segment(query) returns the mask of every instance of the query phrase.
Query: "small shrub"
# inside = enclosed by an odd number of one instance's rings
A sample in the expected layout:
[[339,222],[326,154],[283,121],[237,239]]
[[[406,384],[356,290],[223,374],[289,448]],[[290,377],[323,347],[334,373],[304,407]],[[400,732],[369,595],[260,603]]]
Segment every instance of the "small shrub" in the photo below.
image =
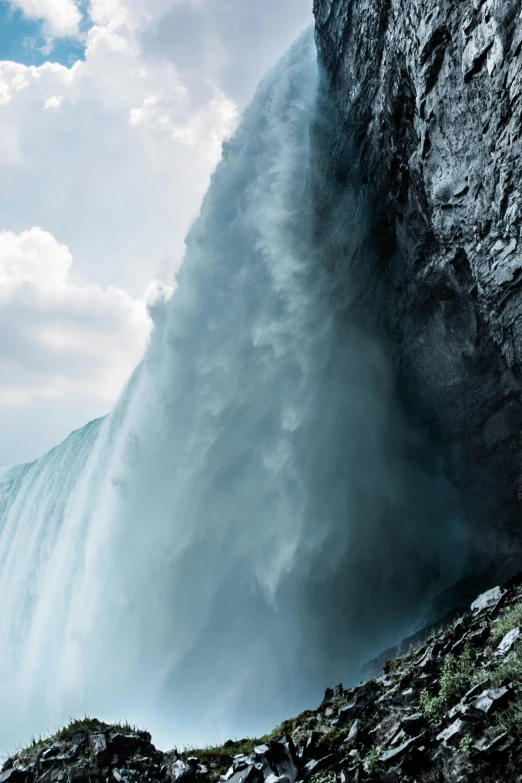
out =
[[447,624],[443,623],[435,626],[431,630],[428,635],[427,640],[428,643],[432,643],[438,640],[441,635],[447,628]]
[[470,751],[473,745],[473,741],[472,736],[468,734],[463,736],[459,744],[459,752],[466,752]]
[[[19,748],[13,755],[22,760],[26,759],[37,751],[44,747],[47,743],[71,741],[75,734],[84,731],[90,733],[102,732],[109,728],[108,725],[86,715],[83,719],[71,719],[68,725],[54,733],[49,733],[38,738],[33,737],[31,741],[27,746]],[[134,733],[137,729],[126,722],[110,726],[123,733]]]
[[329,752],[334,752],[335,750],[343,741],[348,735],[353,722],[350,723],[341,727],[334,727],[328,730],[321,738],[321,745],[328,749]]
[[419,704],[420,710],[429,723],[436,723],[440,716],[442,708],[440,697],[432,695],[425,689],[420,693]]
[[427,721],[433,723],[438,720],[444,710],[449,707],[469,689],[474,673],[474,656],[470,647],[466,644],[461,655],[456,657],[450,654],[445,658],[439,682],[439,690],[437,694],[430,694],[427,690],[423,690],[420,695],[419,706]]
[[485,736],[490,741],[500,734],[506,732],[517,734],[520,730],[520,726],[522,721],[522,697],[518,696],[503,710],[494,713],[491,724],[486,731]]
[[[72,739],[74,735],[82,731],[93,733],[101,732],[108,728],[106,724],[99,721],[88,716],[83,717],[85,718],[71,720],[68,725],[63,728],[56,733],[56,739],[66,741]],[[127,724],[116,727],[123,733],[129,733],[130,725],[127,729]]]
[[310,781],[312,783],[333,783],[335,778],[335,774],[333,770],[322,771],[318,772],[311,776]]
[[493,626],[492,633],[492,639],[494,642],[498,642],[511,630],[516,627],[522,626],[522,602],[520,602],[502,614],[496,621]]
[[180,756],[185,759],[190,756],[195,756],[210,769],[209,780],[213,783],[219,779],[219,776],[225,774],[233,762],[233,756],[241,754],[250,754],[255,746],[269,740],[270,736],[268,735],[258,739],[241,739],[226,748],[219,746],[203,748],[202,749],[185,747]]
[[368,752],[363,759],[363,767],[366,773],[371,775],[375,770],[378,764],[379,760],[379,756],[375,746],[373,746]]
[[492,687],[499,687],[506,681],[510,681],[517,687],[522,688],[522,643],[518,643],[514,648],[513,651],[507,659],[502,662],[490,672],[488,679]]

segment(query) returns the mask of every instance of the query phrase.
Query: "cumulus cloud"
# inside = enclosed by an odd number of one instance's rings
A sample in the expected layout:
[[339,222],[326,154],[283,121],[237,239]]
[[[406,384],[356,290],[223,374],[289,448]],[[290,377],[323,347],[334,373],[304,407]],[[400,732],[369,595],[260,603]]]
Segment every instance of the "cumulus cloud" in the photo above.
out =
[[8,62],[0,63],[0,175],[1,228],[21,231],[29,225],[41,225],[70,246],[78,272],[104,285],[115,284],[137,296],[153,277],[171,278],[183,255],[185,233],[197,212],[211,173],[220,156],[221,141],[232,132],[236,121],[236,106],[217,85],[213,86],[207,100],[195,107],[173,63],[145,63],[131,26],[95,25],[88,31],[85,61],[78,61],[71,67],[48,63],[37,67]]
[[63,96],[50,96],[44,103],[44,109],[55,109],[59,107],[63,101]]
[[[132,27],[118,24],[118,7],[107,4],[104,12],[108,23],[93,25],[87,35],[86,59],[68,67],[50,62],[38,67],[0,61],[0,228],[2,235],[1,312],[0,463],[30,459],[52,446],[85,421],[108,411],[142,352],[150,324],[142,294],[147,287],[152,311],[156,313],[162,295],[149,282],[155,278],[171,280],[182,258],[185,234],[197,211],[212,170],[219,158],[222,140],[231,133],[236,121],[236,105],[215,86],[207,102],[195,107],[172,63],[144,64]],[[42,226],[45,231],[27,230],[27,226]]]
[[[111,286],[103,288],[93,283],[75,285],[71,280],[72,257],[69,249],[44,230],[36,227],[18,234],[10,231],[0,231],[0,375],[2,379],[0,390],[0,415],[6,418],[33,403],[59,406],[72,400],[90,401],[90,407],[100,415],[106,412],[119,394],[130,373],[143,354],[150,332],[152,323],[148,313],[145,297],[134,299],[124,290]],[[157,283],[153,288],[163,292],[163,300],[170,294]]]
[[[160,301],[171,289],[148,285],[156,277],[170,282],[183,257],[185,235],[196,213],[220,154],[222,141],[233,132],[239,111],[253,93],[260,76],[310,18],[310,0],[289,0],[288,4],[225,1],[221,6],[214,0],[89,0],[12,0],[28,16],[41,19],[49,36],[77,35],[81,8],[87,11],[92,27],[85,33],[85,58],[69,67],[49,62],[38,67],[0,61],[0,224],[4,251],[12,260],[16,242],[27,276],[31,257],[47,258],[46,275],[51,275],[51,259],[65,275],[65,253],[73,254],[74,264],[67,267],[66,282],[58,287],[56,265],[52,293],[43,296],[44,284],[33,279],[20,282],[20,263],[9,300],[1,299],[4,342],[0,407],[0,463],[27,459],[54,445],[68,431],[105,412],[141,350],[144,333],[136,325],[137,313],[145,313],[143,293],[146,289],[151,312],[160,315]],[[30,234],[39,249],[29,252],[28,226],[43,226],[41,234]],[[102,341],[103,323],[113,332],[111,340]],[[112,367],[109,357],[115,351],[123,358]],[[66,305],[73,314],[64,322]],[[132,323],[142,336],[133,338]],[[49,322],[43,313],[55,313]]]
[[182,0],[167,2],[160,0],[126,0],[132,18],[138,20],[146,7],[147,23],[138,28],[144,57],[157,60],[161,58],[174,62],[194,93],[204,96],[207,83],[203,75],[211,73],[224,92],[241,105],[250,98],[253,88],[289,44],[312,20],[312,4],[307,0],[265,0],[261,3],[242,0]]
[[9,0],[11,5],[22,10],[25,15],[30,18],[42,20],[48,33],[57,36],[77,35],[79,26],[82,16],[74,0]]
[[220,151],[222,142],[230,136],[231,130],[236,124],[238,112],[236,105],[215,87],[213,98],[205,106],[204,110],[184,118],[179,116],[178,107],[171,101],[152,96],[145,99],[141,107],[132,109],[129,118],[130,126],[146,125],[161,133],[166,133],[174,140],[185,146],[200,145],[205,138],[207,143],[202,148],[203,155],[208,158],[210,162],[214,162]]

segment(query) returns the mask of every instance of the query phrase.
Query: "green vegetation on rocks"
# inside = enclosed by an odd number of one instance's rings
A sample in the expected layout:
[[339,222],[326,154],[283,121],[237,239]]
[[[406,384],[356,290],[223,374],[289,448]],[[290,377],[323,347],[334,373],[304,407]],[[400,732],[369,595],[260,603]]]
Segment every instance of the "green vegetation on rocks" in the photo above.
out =
[[322,704],[285,721],[263,737],[230,740],[220,746],[160,752],[152,745],[149,734],[125,723],[112,726],[90,717],[77,720],[50,737],[34,741],[7,761],[0,776],[0,783],[226,783],[275,783],[283,774],[293,783],[344,783],[378,781],[409,783],[463,782],[482,783],[500,779],[505,783],[518,783],[522,763],[522,634],[518,634],[522,615],[522,592],[517,585],[494,589],[478,599],[467,614],[430,635],[426,641],[395,661],[388,661],[381,676],[346,690],[340,685],[327,689]]

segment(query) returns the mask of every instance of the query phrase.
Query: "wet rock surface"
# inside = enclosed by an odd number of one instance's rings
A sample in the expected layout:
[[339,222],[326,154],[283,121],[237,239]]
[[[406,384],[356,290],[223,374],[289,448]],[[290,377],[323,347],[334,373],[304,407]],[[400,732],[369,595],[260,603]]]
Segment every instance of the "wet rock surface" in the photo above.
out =
[[[518,0],[315,0],[316,38],[325,77],[324,89],[334,104],[340,130],[334,132],[322,165],[332,183],[339,181],[344,189],[357,177],[356,190],[368,203],[374,222],[360,260],[363,267],[370,249],[378,250],[373,262],[381,295],[379,307],[410,405],[417,406],[443,451],[447,469],[459,491],[463,507],[483,538],[484,562],[491,560],[492,541],[500,551],[499,532],[515,535],[520,550],[521,483],[522,243],[522,11]],[[505,551],[495,553],[503,561],[511,555]]]
[[200,750],[163,752],[155,748],[148,733],[125,726],[109,726],[92,719],[75,722],[57,735],[37,743],[2,763],[0,783],[259,783],[342,783],[380,781],[452,781],[521,783],[522,779],[522,640],[518,631],[522,623],[522,574],[501,589],[481,595],[465,614],[401,658],[387,661],[381,674],[373,679],[345,690],[342,685],[327,689],[321,705],[284,722],[269,735],[256,740],[229,740],[222,746]]

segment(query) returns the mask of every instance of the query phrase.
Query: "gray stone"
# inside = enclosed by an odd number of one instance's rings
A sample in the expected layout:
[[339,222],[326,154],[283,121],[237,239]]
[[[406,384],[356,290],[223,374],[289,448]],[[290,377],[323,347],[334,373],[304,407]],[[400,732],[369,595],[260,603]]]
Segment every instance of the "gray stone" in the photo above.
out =
[[449,745],[458,746],[461,740],[468,735],[473,735],[475,731],[475,726],[469,721],[458,718],[436,736],[436,741]]
[[262,775],[264,777],[274,773],[274,770],[271,762],[272,757],[269,749],[267,752],[263,753],[256,754],[256,753],[251,754],[251,758],[255,765]]
[[383,764],[387,764],[393,761],[396,761],[402,756],[406,753],[406,751],[412,747],[415,741],[415,738],[411,738],[400,745],[393,748],[380,755],[379,759]]
[[414,713],[402,719],[401,725],[405,732],[407,734],[412,737],[418,736],[426,726],[426,721],[422,713]]
[[[262,783],[263,779],[263,773],[253,764],[236,772],[228,779],[230,783]],[[294,783],[295,778],[294,781],[290,781],[290,783]]]
[[120,768],[116,768],[112,770],[112,775],[115,780],[119,783],[138,783],[142,779],[141,774],[139,771],[132,769]]
[[71,756],[69,753],[64,754],[60,753],[52,753],[46,757],[43,753],[39,760],[38,764],[39,770],[45,770],[67,762],[70,760]]
[[479,683],[478,683],[468,690],[465,694],[463,698],[463,701],[468,701],[479,694],[483,689],[483,685]]
[[500,643],[497,648],[496,653],[501,656],[504,656],[508,654],[519,639],[521,633],[520,628],[513,628],[505,635]]
[[[181,759],[177,759],[170,765],[169,770],[170,779],[172,783],[195,783],[196,779],[196,770]],[[228,780],[233,780],[235,775],[232,775]]]
[[394,701],[399,704],[406,707],[412,705],[416,699],[416,695],[414,689],[411,687],[403,690],[398,695],[394,697]]
[[489,626],[485,625],[482,627],[477,629],[470,632],[466,635],[464,640],[466,644],[470,644],[475,647],[482,645],[490,635],[490,631]]
[[343,686],[341,682],[339,684],[332,688],[328,688],[326,689],[323,701],[330,701],[335,698],[343,697]]
[[87,741],[87,734],[84,732],[79,732],[73,736],[72,743],[68,751],[69,758],[74,758],[79,752],[85,745]]
[[365,709],[374,701],[379,691],[378,686],[372,681],[368,681],[347,692],[348,703],[339,708],[338,713],[339,724],[343,724],[360,716]]
[[70,783],[84,783],[89,780],[89,773],[87,768],[83,765],[75,765],[69,769],[68,774]]
[[484,739],[477,742],[475,746],[476,751],[482,756],[486,757],[495,752],[502,753],[509,749],[513,744],[515,740],[508,732],[503,732],[490,741]]
[[497,586],[478,596],[473,602],[470,607],[473,612],[478,613],[486,610],[490,610],[496,607],[502,599],[506,591]]
[[115,732],[110,734],[108,744],[108,751],[111,753],[116,753],[121,760],[137,752],[140,748],[142,744],[142,739],[136,734],[126,734]]
[[90,734],[90,746],[95,760],[98,765],[102,765],[107,757],[107,741],[104,733],[100,733]]
[[471,710],[487,715],[492,713],[507,700],[509,694],[511,689],[508,687],[500,687],[502,688],[484,690],[477,698],[470,702],[469,706]]
[[442,643],[437,643],[435,644],[429,645],[423,654],[415,663],[416,666],[422,669],[430,665],[433,661],[439,655],[442,650]]
[[57,745],[53,745],[42,752],[41,759],[46,760],[53,757],[58,756],[61,752],[61,747]]
[[46,771],[38,775],[37,779],[38,783],[61,783],[66,780],[66,771],[63,769],[59,769],[53,768]]
[[250,757],[244,754],[237,754],[233,759],[233,768],[234,772],[244,769],[248,766],[254,762],[250,758]]
[[331,754],[320,759],[312,760],[305,765],[301,772],[300,779],[306,781],[313,775],[320,771],[327,769],[335,763],[337,759],[335,755]]
[[356,719],[352,725],[346,740],[346,742],[352,742],[356,740],[360,731],[362,725],[360,720]]
[[458,752],[444,758],[443,769],[443,780],[448,783],[465,783],[476,778],[476,772],[473,766],[469,752]]
[[321,738],[321,733],[313,730],[309,737],[307,737],[303,750],[303,758],[307,760],[313,757],[316,747]]
[[278,775],[286,775],[289,779],[290,783],[295,783],[298,777],[299,772],[297,764],[297,756],[295,748],[291,739],[288,736],[285,740],[270,741],[270,750],[272,765],[275,769]]

